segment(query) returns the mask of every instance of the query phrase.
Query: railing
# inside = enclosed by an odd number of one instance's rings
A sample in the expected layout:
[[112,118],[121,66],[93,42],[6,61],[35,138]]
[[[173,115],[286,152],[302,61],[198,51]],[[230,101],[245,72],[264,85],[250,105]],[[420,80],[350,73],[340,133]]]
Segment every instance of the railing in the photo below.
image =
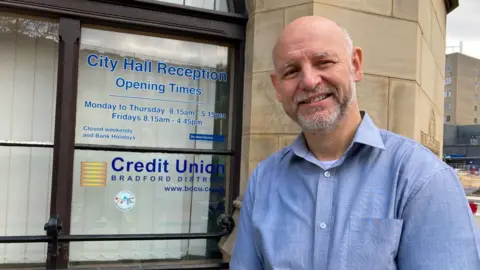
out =
[[477,170],[473,170],[471,165],[459,164],[450,164],[450,166],[454,168],[458,177],[464,188],[468,196],[469,195],[480,190],[480,172]]
[[[213,239],[222,237],[230,234],[233,230],[235,226],[233,218],[223,213],[217,220],[217,225],[223,230],[215,233],[189,233],[167,234],[112,234],[90,235],[62,235],[62,222],[58,216],[50,218],[48,222],[44,225],[44,229],[47,235],[19,236],[0,236],[0,243],[39,243],[44,242],[48,243],[47,257],[54,260],[59,256],[59,243],[66,242],[80,242],[103,241],[131,241],[160,240],[178,240],[201,239]],[[188,266],[170,266],[167,268],[164,266],[156,268],[148,268],[151,269],[228,269],[228,262],[222,263],[198,264],[188,264]],[[48,264],[46,269],[56,269]],[[131,270],[136,268],[127,268]],[[121,269],[128,269],[123,267]]]
[[472,213],[478,221],[480,226],[480,196],[476,196],[480,191],[480,172],[476,169],[473,168],[472,164],[467,164],[463,163],[459,164],[452,163],[454,164],[449,164],[455,171],[465,191],[468,202],[471,209]]

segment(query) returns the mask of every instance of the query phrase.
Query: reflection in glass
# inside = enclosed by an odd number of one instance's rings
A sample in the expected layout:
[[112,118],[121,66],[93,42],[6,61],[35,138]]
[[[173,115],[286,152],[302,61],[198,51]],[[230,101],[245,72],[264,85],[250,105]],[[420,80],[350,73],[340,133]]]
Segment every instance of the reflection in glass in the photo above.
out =
[[84,28],[82,34],[79,69],[77,111],[76,142],[92,144],[203,149],[228,149],[229,105],[230,94],[227,67],[228,48],[214,45],[175,40],[162,38]]
[[[49,142],[53,142],[53,138],[58,50],[58,24],[34,18],[5,13],[0,13],[0,141]],[[52,149],[19,147],[0,147],[0,236],[39,235],[44,235],[43,227],[49,216],[51,184]],[[0,244],[0,264],[35,263],[44,263],[46,258],[46,243],[30,243],[26,244]]]
[[156,1],[169,3],[183,5],[200,8],[212,10],[227,12],[229,11],[228,9],[227,0],[156,0]]
[[[45,148],[9,147],[0,147],[0,236],[39,235],[45,235],[43,227],[49,216],[53,151]],[[39,244],[35,243],[30,243],[26,244],[0,244],[0,264],[23,263],[43,263],[46,258],[46,243]]]
[[[87,151],[78,150],[75,154],[71,230],[71,234],[106,234],[201,233],[222,231],[214,223],[225,210],[226,173],[229,166],[227,157],[202,155],[134,153]],[[181,259],[200,258],[216,258],[220,256],[216,241],[212,244],[203,240],[159,241],[132,241],[71,243],[70,260],[74,262],[90,261],[145,260]]]
[[29,141],[53,142],[53,138],[57,69],[58,47],[58,24],[30,18],[25,18],[10,14],[0,13],[0,122],[2,126],[0,130],[0,140]]

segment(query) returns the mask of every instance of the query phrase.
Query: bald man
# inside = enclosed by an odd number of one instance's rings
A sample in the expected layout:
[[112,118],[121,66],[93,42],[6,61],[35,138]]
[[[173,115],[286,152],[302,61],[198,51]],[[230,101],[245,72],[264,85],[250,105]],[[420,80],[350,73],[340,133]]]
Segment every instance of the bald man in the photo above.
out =
[[368,114],[359,110],[354,85],[363,78],[363,54],[360,48],[354,47],[348,34],[334,22],[321,17],[304,17],[296,20],[283,29],[272,53],[275,71],[270,75],[278,98],[287,113],[303,130],[292,144],[269,157],[258,165],[252,174],[244,195],[230,270],[278,269],[307,270],[386,270],[397,269],[408,270],[445,269],[480,270],[480,237],[464,192],[454,170],[423,146],[412,140],[376,127]]

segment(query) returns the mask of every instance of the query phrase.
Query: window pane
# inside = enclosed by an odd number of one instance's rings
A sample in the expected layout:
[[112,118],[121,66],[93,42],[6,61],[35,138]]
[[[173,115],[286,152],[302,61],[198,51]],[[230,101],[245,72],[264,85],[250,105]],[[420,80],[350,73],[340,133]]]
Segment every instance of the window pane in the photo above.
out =
[[207,149],[229,149],[228,134],[230,117],[229,110],[230,90],[227,66],[228,48],[214,45],[176,40],[135,34],[115,32],[88,28],[83,28],[82,33],[78,87],[76,142],[92,144]]
[[12,14],[0,13],[0,122],[2,126],[0,130],[0,140],[32,141],[53,142],[53,135],[55,106],[58,48],[58,24],[31,18],[17,16]]
[[[229,11],[228,7],[227,0],[216,0],[216,10],[219,11],[227,12]],[[234,12],[233,9],[232,12]]]
[[[215,222],[225,210],[225,193],[228,189],[226,175],[229,165],[229,157],[220,156],[172,154],[158,154],[107,152],[76,150],[75,155],[72,212],[71,234],[86,234],[195,233],[220,232]],[[218,242],[214,240],[176,240],[174,241],[128,241],[71,243],[70,258],[72,262],[89,261],[101,261],[162,259],[220,258],[221,256],[217,248]]]
[[184,0],[156,0],[156,1],[169,3],[183,5]]
[[[55,104],[58,49],[58,24],[41,19],[0,12],[0,122],[2,126],[0,130],[0,141],[31,141],[53,142]],[[48,221],[50,205],[52,159],[52,149],[17,147],[0,147],[0,236],[44,235],[44,224]],[[0,264],[37,263],[44,263],[46,258],[46,243],[31,243],[27,244],[0,244]]]
[[155,1],[183,5],[194,7],[207,9],[212,10],[227,12],[229,11],[228,9],[227,0],[157,0]]
[[206,9],[215,10],[215,1],[213,0],[185,0],[185,5],[189,6],[202,8]]
[[[48,221],[50,205],[51,184],[53,149],[43,148],[11,147],[0,147],[0,236],[39,235],[44,235],[44,224]],[[46,244],[29,243],[27,244],[0,244],[0,264],[9,263],[25,263],[44,262],[46,257]]]

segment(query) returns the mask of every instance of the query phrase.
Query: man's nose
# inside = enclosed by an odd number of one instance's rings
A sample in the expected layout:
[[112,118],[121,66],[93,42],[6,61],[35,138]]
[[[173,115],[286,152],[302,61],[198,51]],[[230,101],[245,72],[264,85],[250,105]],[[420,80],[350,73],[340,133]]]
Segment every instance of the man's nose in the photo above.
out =
[[313,90],[320,83],[321,79],[314,71],[312,68],[308,67],[303,69],[302,74],[300,85],[300,87],[304,90]]

